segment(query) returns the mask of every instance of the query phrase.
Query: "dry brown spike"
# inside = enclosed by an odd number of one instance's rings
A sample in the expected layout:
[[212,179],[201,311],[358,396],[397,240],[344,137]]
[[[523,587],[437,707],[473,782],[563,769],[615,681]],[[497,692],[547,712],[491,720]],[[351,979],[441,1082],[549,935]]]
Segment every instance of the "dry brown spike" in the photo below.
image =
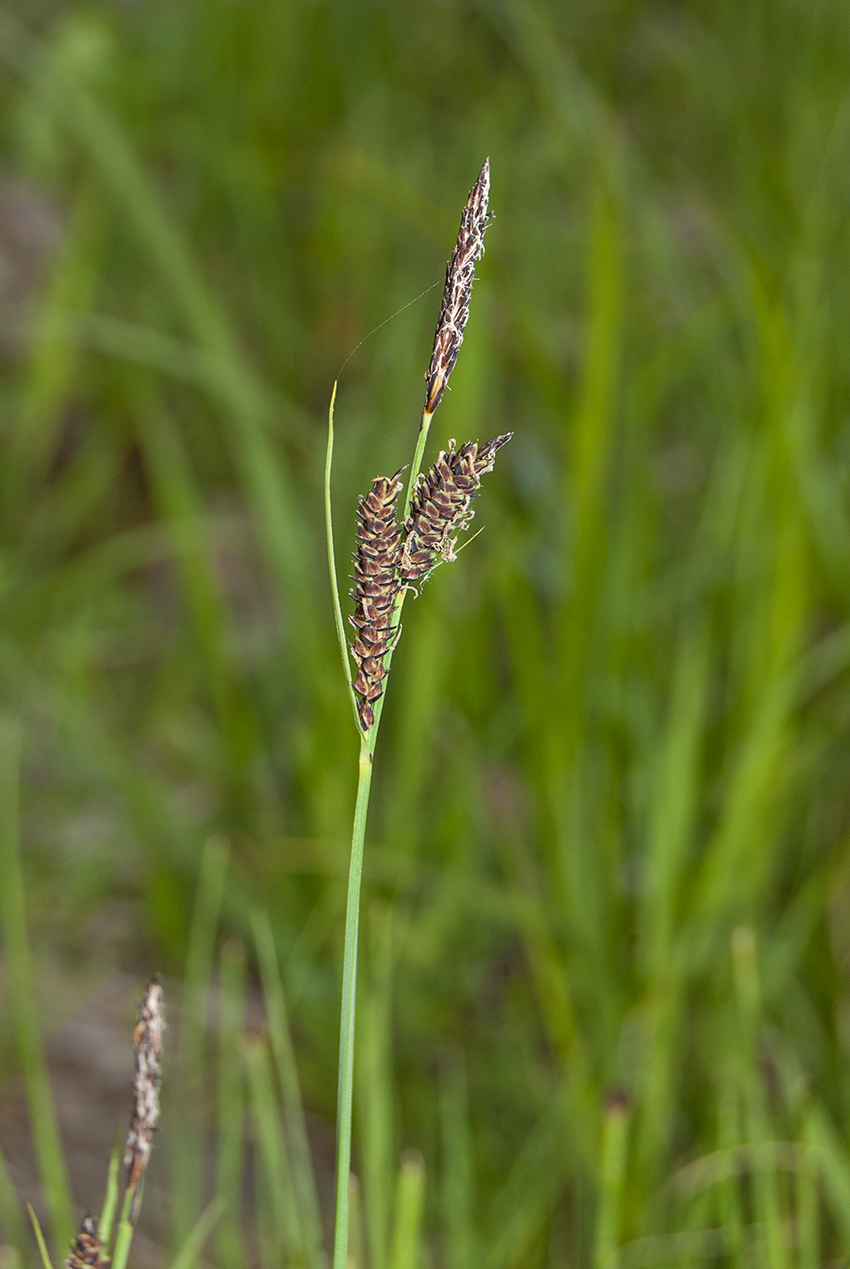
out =
[[67,1269],[107,1269],[111,1263],[98,1236],[97,1222],[90,1212],[83,1219],[79,1233],[74,1240],[64,1264]]
[[490,181],[489,158],[482,167],[463,212],[457,242],[447,267],[446,280],[430,363],[426,376],[426,414],[432,414],[439,406],[458,356],[469,315],[469,306],[476,265],[484,251],[484,233],[493,216],[488,209]]
[[151,1153],[153,1133],[159,1118],[159,1092],[162,1045],[165,1026],[162,988],[159,977],[155,976],[149,983],[138,1011],[138,1021],[133,1037],[135,1055],[134,1102],[123,1165],[128,1169],[127,1189],[134,1188],[144,1173]]
[[466,529],[473,516],[471,501],[479,489],[482,476],[493,469],[496,452],[511,439],[512,432],[494,438],[482,446],[472,440],[455,451],[455,441],[450,441],[448,451],[441,451],[436,462],[428,473],[420,475],[416,483],[409,514],[404,523],[404,540],[400,569],[401,584],[410,585],[423,580],[439,562],[455,560],[454,550],[459,533]]
[[359,498],[357,544],[354,554],[354,586],[350,593],[355,601],[355,612],[349,619],[356,632],[354,642],[349,645],[358,671],[352,686],[358,698],[358,715],[362,729],[367,732],[374,722],[374,706],[383,692],[385,672],[384,658],[393,645],[392,618],[396,599],[401,588],[398,572],[402,549],[400,529],[396,519],[396,506],[401,487],[402,468],[393,477],[376,477],[368,494]]

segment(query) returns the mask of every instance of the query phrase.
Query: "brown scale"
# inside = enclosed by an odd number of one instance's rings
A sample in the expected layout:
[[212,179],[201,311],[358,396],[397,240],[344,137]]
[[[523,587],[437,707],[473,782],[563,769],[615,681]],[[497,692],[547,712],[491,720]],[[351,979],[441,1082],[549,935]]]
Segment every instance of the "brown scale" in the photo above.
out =
[[83,1219],[80,1231],[74,1240],[64,1264],[67,1269],[107,1269],[111,1262],[105,1252],[97,1233],[97,1224],[92,1214],[88,1214]]
[[361,726],[365,732],[374,724],[374,705],[382,694],[385,674],[384,657],[391,649],[397,636],[390,626],[396,598],[401,588],[398,572],[402,546],[400,529],[396,520],[396,504],[402,487],[400,479],[404,467],[391,478],[377,477],[367,495],[359,497],[357,547],[354,553],[354,586],[350,593],[355,601],[355,612],[349,619],[357,632],[350,649],[358,671],[352,687],[359,700],[358,711]]
[[473,516],[471,501],[479,489],[482,476],[493,469],[496,452],[512,437],[509,433],[494,438],[479,448],[478,442],[468,442],[458,451],[454,449],[455,441],[450,441],[448,451],[442,451],[430,471],[418,478],[409,514],[404,523],[405,537],[400,566],[402,584],[411,585],[424,579],[440,561],[450,562],[456,558],[454,550],[459,533],[466,529]]

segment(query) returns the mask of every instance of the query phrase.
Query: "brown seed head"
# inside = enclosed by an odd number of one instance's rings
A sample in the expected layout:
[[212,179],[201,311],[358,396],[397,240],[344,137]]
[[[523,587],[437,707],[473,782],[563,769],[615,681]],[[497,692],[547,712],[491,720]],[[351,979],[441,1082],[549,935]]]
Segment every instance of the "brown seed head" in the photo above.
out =
[[148,985],[143,999],[139,1006],[138,1021],[133,1037],[135,1054],[134,1103],[124,1159],[128,1172],[127,1187],[134,1187],[144,1172],[151,1153],[153,1133],[159,1118],[159,1086],[163,1031],[165,1027],[162,986],[158,977],[154,977]]
[[405,536],[400,567],[402,584],[412,584],[424,579],[439,562],[455,560],[454,550],[459,533],[466,529],[473,516],[471,501],[479,489],[482,476],[493,469],[496,452],[512,437],[509,433],[494,438],[481,447],[475,442],[468,442],[458,451],[454,449],[455,441],[449,442],[449,451],[441,451],[431,471],[418,477],[410,511],[404,525]]
[[456,245],[447,267],[446,280],[430,363],[426,376],[426,412],[432,414],[439,405],[458,356],[469,315],[469,306],[476,264],[484,251],[484,233],[492,217],[488,210],[490,179],[489,162],[487,158],[470,193],[463,213]]
[[79,1233],[73,1241],[67,1257],[64,1262],[66,1269],[107,1269],[111,1262],[105,1252],[97,1232],[97,1222],[90,1212],[83,1219]]
[[350,620],[357,633],[350,649],[358,671],[352,686],[359,699],[358,712],[362,728],[366,732],[374,722],[374,705],[383,692],[384,658],[393,645],[391,622],[396,598],[401,587],[398,571],[401,555],[401,534],[396,518],[396,505],[402,486],[400,478],[403,468],[392,477],[376,477],[367,496],[359,498],[357,544],[354,554],[354,586],[350,593],[355,601],[355,611]]

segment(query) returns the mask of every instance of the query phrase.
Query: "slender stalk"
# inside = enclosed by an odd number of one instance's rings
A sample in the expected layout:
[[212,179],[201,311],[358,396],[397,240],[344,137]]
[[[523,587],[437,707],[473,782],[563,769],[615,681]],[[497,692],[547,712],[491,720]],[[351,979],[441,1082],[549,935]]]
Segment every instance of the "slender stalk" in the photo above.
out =
[[41,1258],[44,1269],[53,1269],[49,1254],[41,1227],[32,1205],[28,1203],[27,1208],[29,1213]]
[[377,721],[361,741],[358,786],[353,827],[345,928],[339,1070],[337,1136],[336,1212],[333,1269],[346,1269],[348,1254],[349,1196],[352,1122],[357,954],[360,897],[366,824],[371,785],[374,751],[374,740],[378,725]]
[[409,513],[417,478],[421,470],[424,453],[433,416],[433,412],[428,413],[427,408],[423,408],[414,456],[411,466],[409,480],[405,498],[404,517]]
[[108,1249],[111,1240],[119,1193],[119,1183],[121,1163],[121,1148],[120,1141],[117,1136],[110,1159],[104,1203],[100,1218],[97,1225],[97,1233],[104,1247]]
[[326,536],[330,581],[331,585],[336,632],[342,661],[343,671],[354,716],[355,724],[360,732],[356,699],[352,688],[350,668],[348,657],[344,622],[342,614],[336,565],[331,502],[331,478],[334,442],[334,411],[338,382],[334,382],[328,413],[328,437],[326,455],[324,489]]
[[126,1269],[134,1232],[133,1212],[139,1210],[135,1200],[143,1185],[143,1178],[136,1184],[127,1186],[124,1197],[121,1216],[117,1226],[115,1246],[112,1261],[112,1269]]
[[4,716],[0,721],[0,925],[4,940],[12,1019],[17,1042],[33,1136],[54,1247],[61,1253],[70,1243],[74,1232],[73,1211],[57,1117],[41,1040],[35,992],[35,981],[27,933],[24,883],[21,856],[19,809],[19,775],[21,731],[16,721]]

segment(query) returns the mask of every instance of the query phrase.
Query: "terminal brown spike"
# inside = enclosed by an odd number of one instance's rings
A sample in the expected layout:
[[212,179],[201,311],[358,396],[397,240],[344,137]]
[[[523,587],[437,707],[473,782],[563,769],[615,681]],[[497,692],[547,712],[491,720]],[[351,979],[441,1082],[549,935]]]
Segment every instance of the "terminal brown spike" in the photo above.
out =
[[401,585],[398,572],[402,547],[400,529],[396,519],[396,504],[402,487],[400,478],[403,468],[392,477],[376,477],[367,496],[359,497],[357,543],[354,555],[354,586],[350,593],[355,601],[355,610],[350,620],[356,632],[354,641],[349,647],[358,670],[352,687],[358,698],[358,715],[362,729],[367,732],[374,722],[374,705],[383,693],[385,672],[384,658],[393,645],[392,616]]
[[476,264],[484,251],[484,233],[493,216],[488,209],[490,182],[489,158],[483,165],[463,212],[457,242],[447,267],[446,280],[430,363],[426,376],[426,414],[433,414],[439,405],[458,357],[469,315],[469,307]]
[[152,1147],[152,1139],[159,1117],[159,1094],[161,1055],[165,1025],[162,985],[157,975],[148,984],[144,997],[139,1006],[138,1021],[133,1037],[135,1056],[135,1071],[133,1084],[134,1104],[123,1164],[128,1169],[127,1186],[128,1190],[136,1186],[147,1166]]
[[416,484],[409,514],[404,525],[405,537],[400,567],[402,584],[413,584],[425,579],[437,564],[454,560],[458,535],[467,528],[473,516],[471,501],[479,489],[482,476],[493,469],[496,452],[511,439],[512,432],[494,438],[482,446],[472,441],[455,450],[455,441],[449,442],[449,451],[441,451],[436,462],[428,473],[420,475]]

